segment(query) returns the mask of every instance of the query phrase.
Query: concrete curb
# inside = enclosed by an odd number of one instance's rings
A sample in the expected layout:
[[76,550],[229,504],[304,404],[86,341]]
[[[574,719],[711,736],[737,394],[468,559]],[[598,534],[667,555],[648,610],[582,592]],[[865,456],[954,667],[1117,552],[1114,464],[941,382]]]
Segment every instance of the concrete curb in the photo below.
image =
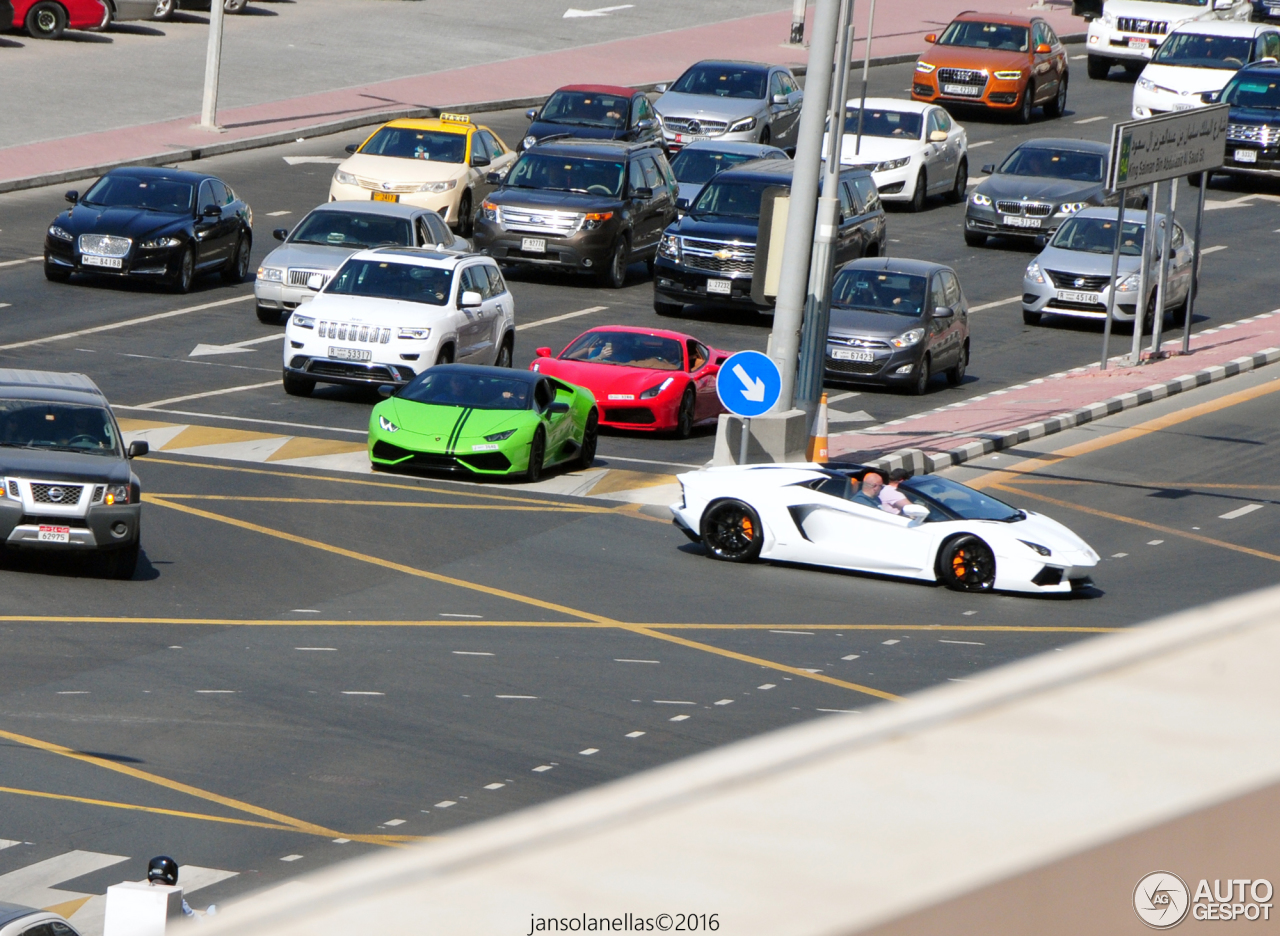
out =
[[1203,386],[1280,361],[1280,348],[1268,348],[1243,357],[1082,407],[1072,411],[1002,432],[985,435],[979,440],[943,452],[930,454],[920,449],[903,449],[865,463],[885,472],[900,467],[913,473],[930,473],[1091,422],[1121,412]]
[[[382,110],[307,127],[197,147],[174,149],[133,159],[110,161],[86,167],[0,181],[0,193],[22,190],[97,177],[111,169],[123,166],[152,166],[191,161],[248,150],[273,146],[309,138],[330,135],[365,126],[373,126],[390,120],[430,116],[432,111],[446,111],[463,114],[481,113],[535,106],[545,102],[547,94],[466,104],[453,104],[436,107],[417,107]],[[919,53],[874,57],[869,61],[872,67],[904,63],[915,60]],[[1083,43],[1086,36],[1082,33],[1061,37],[1064,44]],[[640,90],[652,93],[658,82],[634,86]],[[797,66],[791,71],[802,77],[808,69],[804,66]]]

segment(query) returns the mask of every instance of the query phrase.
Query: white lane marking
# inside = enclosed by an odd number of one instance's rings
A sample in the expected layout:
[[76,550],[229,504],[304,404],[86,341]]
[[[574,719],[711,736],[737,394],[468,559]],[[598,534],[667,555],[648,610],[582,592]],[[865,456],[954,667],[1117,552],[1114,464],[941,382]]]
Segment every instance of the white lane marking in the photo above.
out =
[[[284,156],[283,159],[289,166],[313,164],[339,164],[345,161],[345,157],[342,158],[329,156]],[[278,214],[288,214],[289,212],[270,213],[268,216],[275,216]]]
[[331,841],[337,844],[348,844],[351,840],[347,838],[337,838]]
[[671,717],[668,721],[677,722],[687,720],[691,717],[687,715],[676,715],[678,716]]
[[653,700],[654,704],[665,704],[688,705],[695,705],[698,703],[691,701],[667,700]]
[[11,303],[0,303],[0,308],[7,308],[11,307]]
[[1160,539],[1155,539],[1157,540],[1148,541],[1147,545],[1151,546],[1155,546],[1163,544],[1164,540]]
[[406,820],[400,819],[393,819],[382,823],[382,825],[390,827],[398,826],[404,824],[405,824]]
[[516,330],[520,331],[589,314],[607,309],[607,306],[596,306],[572,312],[520,324],[516,325]]
[[285,862],[292,862],[300,859],[304,856],[297,854],[292,854],[287,856],[282,857],[278,860]]
[[1229,249],[1227,245],[1216,245],[1201,249],[1201,256]]
[[562,18],[604,17],[613,12],[633,8],[634,4],[619,5],[585,10],[574,8],[568,8]]
[[1112,554],[1111,558],[1123,558],[1129,555],[1128,553],[1124,552],[1119,552],[1115,554]]
[[589,756],[599,752],[599,749],[595,748],[588,748],[578,752],[580,755]]
[[860,656],[859,654],[851,654],[842,657],[841,659],[847,661],[857,660]]
[[1074,121],[1075,125],[1087,124],[1108,119],[1108,115],[1099,115]]
[[970,307],[968,311],[972,313],[1015,303],[1021,301],[1021,295]]
[[725,706],[733,703],[735,701],[732,699],[722,699],[715,702],[714,705],[719,706]]
[[327,647],[294,647],[295,651],[321,651],[336,652],[337,648]]
[[597,459],[602,459],[605,461],[619,461],[635,463],[684,468],[699,469],[704,466],[698,465],[686,463],[678,463],[645,459],[607,455],[603,453],[597,453]]
[[815,711],[827,713],[840,713],[861,714],[860,710],[847,710],[835,709],[819,708]]
[[481,615],[457,613],[440,613],[441,617],[459,618],[466,619],[482,619]]
[[772,629],[768,632],[778,634],[805,635],[812,636],[815,632],[810,632],[787,630],[774,630]]
[[201,304],[172,311],[154,314],[103,325],[0,346],[0,351],[11,350],[64,340],[75,337],[115,330],[188,314],[250,300],[254,298],[253,293],[243,296]]
[[[147,412],[181,416],[228,420],[276,427],[317,430],[344,433],[357,434],[363,436],[367,436],[367,429],[351,429],[280,421],[264,419],[240,417],[190,411],[181,411],[156,407],[144,409]],[[113,404],[113,410],[138,410],[144,407]]]
[[38,907],[53,906],[63,902],[85,896],[84,894],[55,889],[54,885],[92,873],[128,860],[128,857],[75,850],[24,867],[0,876],[0,896],[4,901]]
[[285,335],[280,333],[229,344],[221,345],[198,343],[193,350],[189,352],[188,357],[194,357],[251,352],[253,345],[284,339]]
[[1257,504],[1250,504],[1223,514],[1219,515],[1219,519],[1231,520],[1239,518],[1258,510],[1262,509],[1263,505]]
[[43,260],[43,255],[39,256],[36,256],[8,261],[0,262],[0,268],[19,265]]
[[767,683],[756,687],[760,690],[770,690],[776,687],[776,684]]
[[506,784],[499,782],[495,782],[484,786],[484,789],[491,790],[495,790],[503,788]]
[[946,639],[939,639],[939,642],[949,644],[951,644],[981,646],[985,646],[985,643],[969,641]]
[[637,659],[615,658],[613,662],[649,664],[658,664],[661,662],[656,660]]
[[318,609],[291,609],[289,613],[319,613]]
[[645,735],[646,732],[637,730],[626,734],[625,736],[628,738],[637,738]]
[[280,210],[278,211],[270,212],[266,213],[266,217],[279,217],[286,216],[292,214],[292,212],[288,210]]
[[1088,54],[1081,54],[1075,55],[1070,57],[1071,60],[1083,60],[1088,58]]
[[860,395],[860,392],[851,391],[847,391],[828,398],[828,404],[833,404]]
[[882,642],[883,645],[895,645],[901,641],[898,639],[889,639]]
[[963,616],[972,616],[978,613],[976,610],[971,610],[963,612]]
[[445,800],[434,804],[434,808],[448,808],[452,806],[457,804],[456,801]]
[[234,694],[238,691],[232,690],[196,690],[197,694]]
[[[803,668],[805,672],[816,673],[820,673],[824,671],[820,668]],[[721,704],[720,702],[715,704]]]
[[265,382],[191,394],[173,398],[169,398],[138,405],[131,408],[138,409],[150,409],[161,406],[198,399],[281,385],[279,379]]
[[385,696],[385,692],[367,691],[342,691],[342,695],[357,696]]
[[989,140],[985,140],[983,141],[974,142],[968,144],[967,148],[970,150],[985,146],[990,145],[995,141]]
[[496,655],[492,652],[472,651],[451,651],[455,655],[487,656],[491,657]]
[[173,650],[179,649],[183,649],[183,646],[179,645],[171,645],[167,648]]
[[535,700],[539,697],[529,695],[498,694],[494,698],[503,699],[528,700]]
[[540,766],[533,768],[531,772],[544,772],[553,769],[552,765],[540,765]]

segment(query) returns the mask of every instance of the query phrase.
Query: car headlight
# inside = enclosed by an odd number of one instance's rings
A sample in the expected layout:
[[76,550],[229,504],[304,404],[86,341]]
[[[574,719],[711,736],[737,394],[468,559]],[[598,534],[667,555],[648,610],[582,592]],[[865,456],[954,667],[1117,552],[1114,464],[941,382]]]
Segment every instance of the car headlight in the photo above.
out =
[[992,201],[990,197],[980,192],[974,192],[970,199],[971,203],[976,206],[989,207],[992,205]]
[[179,238],[170,236],[160,237],[142,241],[138,244],[141,249],[157,249],[168,248],[178,246],[181,242]]
[[1064,203],[1059,206],[1059,213],[1066,214],[1073,214],[1089,206],[1087,202],[1071,202],[1069,203]]
[[314,317],[295,313],[291,316],[290,323],[299,327],[309,329],[314,329],[316,320]]
[[399,339],[424,340],[429,338],[432,330],[428,327],[401,327],[397,330]]
[[932,73],[935,69],[935,65],[922,61],[918,61],[915,66],[915,71],[924,74]]
[[1136,83],[1138,87],[1144,90],[1153,91],[1157,88],[1156,84],[1151,80],[1144,77],[1139,77]]
[[1019,540],[1019,541],[1033,550],[1040,555],[1047,557],[1053,555],[1050,549],[1034,542],[1023,540]]
[[729,126],[727,132],[732,133],[751,131],[755,126],[757,122],[756,117],[752,116],[738,120]]
[[649,388],[645,390],[639,395],[639,399],[651,399],[655,398],[672,384],[676,378],[670,376],[660,384]]
[[52,225],[48,230],[49,235],[55,238],[69,242],[74,240],[74,236],[58,225]]
[[107,487],[104,497],[103,503],[108,506],[122,504],[128,504],[130,500],[130,486],[126,484],[124,485],[112,485]]
[[910,157],[902,157],[904,158],[893,159],[878,163],[875,167],[875,171],[880,172],[902,168],[910,163]]
[[1133,273],[1124,278],[1116,287],[1116,292],[1132,292],[1138,290],[1140,283],[1140,273]]
[[923,338],[925,331],[923,328],[913,328],[890,340],[890,344],[897,348],[905,348],[913,346],[919,343]]
[[523,149],[529,149],[536,145],[538,141],[537,137],[531,134],[524,138],[521,143]]
[[457,179],[440,182],[431,182],[422,184],[416,191],[420,192],[438,194],[453,190],[457,185]]
[[1108,26],[1114,25],[1114,14],[1108,11],[1104,11],[1103,16],[1103,22]]
[[513,429],[502,432],[491,434],[484,437],[487,442],[499,442],[508,439],[518,431],[517,429]]
[[1037,262],[1033,261],[1026,269],[1025,274],[1025,278],[1039,284],[1045,284],[1045,279]]
[[1020,69],[1015,71],[997,71],[993,72],[993,77],[999,80],[1015,81],[1021,79],[1024,74]]
[[257,279],[271,282],[284,282],[284,268],[262,266],[257,269]]
[[334,179],[337,183],[347,185],[358,185],[355,175],[339,170],[335,171]]
[[392,433],[399,431],[399,427],[384,416],[379,414],[378,420],[380,428],[385,432]]
[[681,259],[681,246],[679,237],[672,234],[664,234],[660,242],[658,250],[659,255],[665,258],[670,259],[678,263]]
[[614,213],[610,212],[587,213],[584,216],[583,228],[587,230],[592,230],[599,227],[612,218]]
[[498,220],[499,208],[496,204],[487,200],[482,203],[482,213],[484,218],[491,221]]

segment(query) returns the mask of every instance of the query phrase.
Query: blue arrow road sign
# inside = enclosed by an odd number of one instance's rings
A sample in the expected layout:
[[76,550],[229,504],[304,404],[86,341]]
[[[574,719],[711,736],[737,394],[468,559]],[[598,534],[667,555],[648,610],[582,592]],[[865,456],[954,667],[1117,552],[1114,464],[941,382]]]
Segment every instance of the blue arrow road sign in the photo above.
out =
[[754,351],[744,351],[733,354],[721,366],[718,374],[716,387],[718,396],[726,409],[737,415],[748,418],[759,416],[773,408],[779,399],[781,387],[781,375],[775,363],[764,354]]

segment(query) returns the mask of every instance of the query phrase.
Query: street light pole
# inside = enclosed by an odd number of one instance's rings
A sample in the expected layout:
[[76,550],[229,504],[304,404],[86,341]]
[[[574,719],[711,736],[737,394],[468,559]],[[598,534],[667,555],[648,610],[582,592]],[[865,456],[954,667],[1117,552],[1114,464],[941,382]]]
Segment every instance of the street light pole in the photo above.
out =
[[216,120],[221,51],[224,17],[223,0],[211,0],[210,9],[209,34],[206,59],[206,71],[202,112],[200,127],[213,130],[219,130]]
[[806,6],[806,0],[793,0],[791,29],[789,42],[793,45],[802,45],[804,40],[804,33]]
[[869,70],[874,23],[875,5],[875,0],[871,0],[865,44],[857,134],[855,142],[855,156],[860,155],[860,148],[863,131],[865,104],[867,93]]

